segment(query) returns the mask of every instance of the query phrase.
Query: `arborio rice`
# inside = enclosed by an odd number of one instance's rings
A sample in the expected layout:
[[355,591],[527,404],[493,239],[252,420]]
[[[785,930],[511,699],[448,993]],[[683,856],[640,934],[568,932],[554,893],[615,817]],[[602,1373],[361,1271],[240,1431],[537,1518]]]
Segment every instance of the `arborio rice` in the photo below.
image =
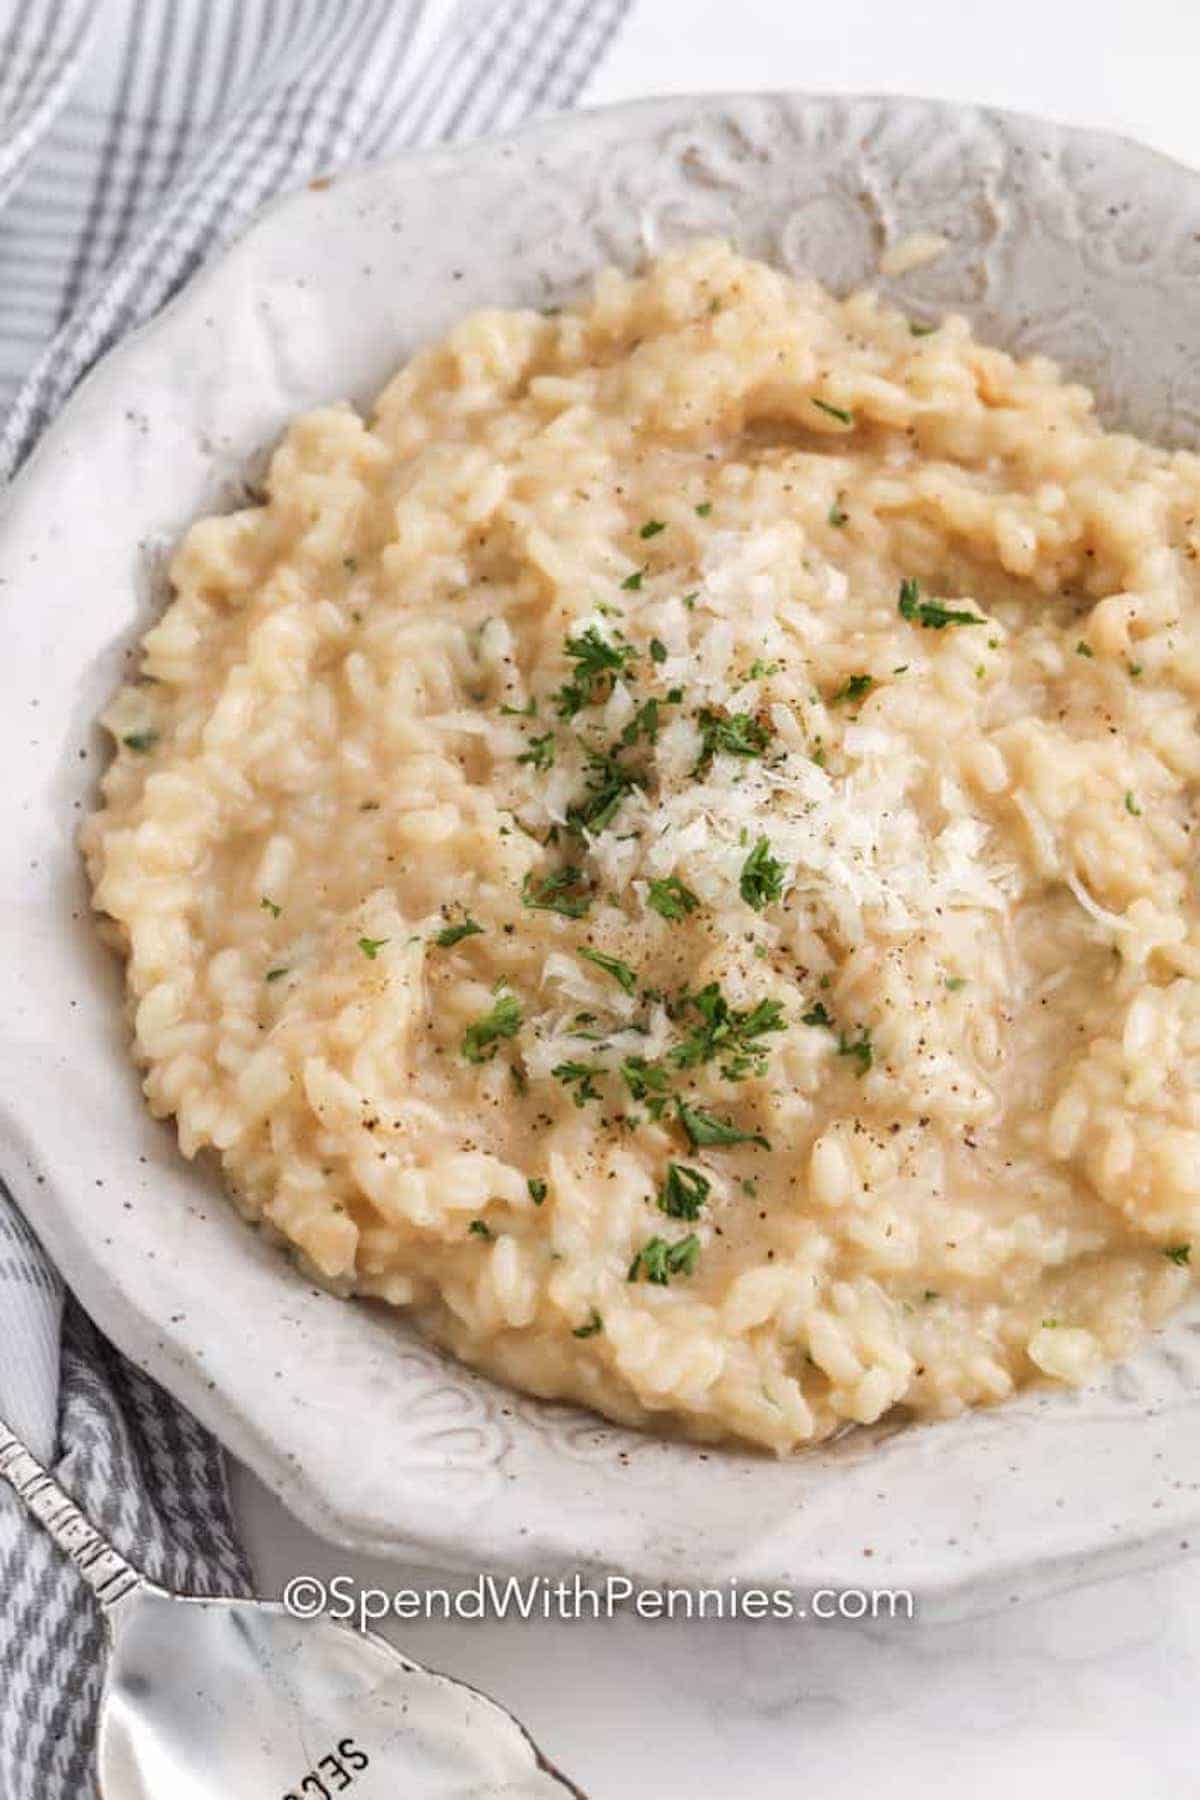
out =
[[666,256],[636,280],[607,270],[579,310],[477,314],[395,376],[369,425],[340,405],[298,419],[274,457],[264,505],[194,525],[174,560],[175,601],[145,639],[142,672],[106,715],[118,751],[84,840],[96,898],[126,950],[135,1044],[152,1110],[175,1117],[184,1154],[215,1149],[239,1207],[280,1231],[328,1283],[402,1306],[454,1353],[535,1394],[575,1398],[613,1417],[789,1449],[897,1406],[944,1417],[1040,1376],[1076,1383],[1128,1348],[1184,1294],[1200,1212],[1200,915],[1194,890],[1200,461],[1100,431],[1086,391],[975,342],[959,318],[926,332],[864,292],[844,301],[707,242]]

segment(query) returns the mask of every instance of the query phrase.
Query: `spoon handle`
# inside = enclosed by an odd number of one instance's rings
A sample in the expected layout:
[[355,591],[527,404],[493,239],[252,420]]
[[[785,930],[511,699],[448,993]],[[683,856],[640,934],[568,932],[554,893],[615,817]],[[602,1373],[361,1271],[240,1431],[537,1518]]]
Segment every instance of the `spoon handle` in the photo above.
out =
[[93,1527],[58,1482],[31,1455],[10,1430],[0,1420],[0,1474],[64,1553],[72,1559],[108,1614],[143,1583],[143,1578]]

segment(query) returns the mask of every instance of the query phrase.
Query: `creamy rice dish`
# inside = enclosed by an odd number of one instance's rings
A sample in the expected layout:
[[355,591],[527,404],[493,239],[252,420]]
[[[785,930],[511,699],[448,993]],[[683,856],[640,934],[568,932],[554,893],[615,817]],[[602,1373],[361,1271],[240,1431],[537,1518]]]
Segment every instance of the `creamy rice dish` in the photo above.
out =
[[1200,1217],[1200,925],[1192,822],[1200,770],[1200,461],[1101,430],[1086,390],[976,342],[961,319],[919,326],[865,292],[844,300],[705,242],[665,256],[636,279],[606,270],[576,310],[476,314],[399,372],[367,422],[345,405],[300,417],[273,456],[264,504],[195,524],[173,559],[173,603],[143,639],[141,672],[105,717],[118,749],[83,839],[96,901],[126,955],[135,1049],[153,1112],[175,1118],[183,1153],[215,1152],[239,1208],[281,1234],[328,1285],[404,1307],[437,1342],[522,1390],[580,1401],[616,1419],[788,1450],[897,1408],[944,1417],[1040,1378],[1077,1384],[1129,1348],[1186,1293]]

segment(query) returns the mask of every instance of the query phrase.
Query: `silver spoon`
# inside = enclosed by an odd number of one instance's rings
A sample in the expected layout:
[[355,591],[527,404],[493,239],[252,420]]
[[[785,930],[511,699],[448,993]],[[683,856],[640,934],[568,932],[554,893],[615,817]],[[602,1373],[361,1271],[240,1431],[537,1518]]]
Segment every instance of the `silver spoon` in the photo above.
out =
[[347,1791],[353,1800],[563,1800],[564,1793],[584,1800],[580,1790],[550,1766],[516,1719],[479,1692],[403,1658],[380,1638],[325,1619],[299,1621],[275,1602],[176,1597],[141,1575],[87,1522],[71,1498],[0,1422],[0,1475],[78,1568],[102,1605],[111,1651],[102,1693],[97,1734],[97,1770],[101,1800],[326,1800]]

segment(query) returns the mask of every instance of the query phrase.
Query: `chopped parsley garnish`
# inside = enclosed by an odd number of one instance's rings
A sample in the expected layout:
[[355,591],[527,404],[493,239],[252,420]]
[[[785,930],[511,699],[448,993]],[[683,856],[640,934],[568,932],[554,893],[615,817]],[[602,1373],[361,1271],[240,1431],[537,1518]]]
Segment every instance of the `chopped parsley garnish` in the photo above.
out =
[[859,673],[848,678],[841,688],[831,696],[831,705],[847,701],[852,702],[858,701],[870,693],[875,685],[875,678],[868,673]]
[[1132,662],[1127,665],[1129,675],[1133,678],[1139,677],[1143,672],[1144,666],[1141,662],[1133,663]]
[[1163,1253],[1166,1258],[1177,1266],[1187,1266],[1190,1262],[1190,1242],[1164,1248]]
[[630,644],[608,642],[593,624],[578,636],[566,638],[565,653],[575,664],[574,677],[559,690],[554,697],[557,710],[561,717],[572,717],[584,707],[606,697],[614,681],[627,671],[637,652]]
[[601,1314],[593,1307],[586,1323],[574,1329],[572,1335],[578,1339],[585,1339],[595,1336],[603,1331],[603,1320]]
[[656,664],[661,664],[667,660],[668,650],[661,640],[656,637],[651,639],[649,649],[652,661]]
[[666,1286],[673,1275],[691,1275],[694,1271],[700,1254],[700,1241],[695,1233],[691,1233],[672,1244],[658,1235],[647,1241],[635,1255],[630,1265],[627,1279],[633,1283],[641,1273],[647,1281],[655,1285]]
[[743,1131],[728,1121],[722,1121],[703,1109],[691,1106],[682,1100],[676,1100],[677,1116],[693,1149],[714,1146],[725,1146],[747,1143],[769,1149],[769,1142],[761,1132]]
[[589,753],[587,782],[584,797],[567,807],[566,823],[573,832],[597,835],[610,825],[625,798],[642,787],[645,776],[621,761],[619,749]]
[[910,334],[915,338],[922,338],[936,332],[939,327],[936,323],[921,323],[910,319],[909,324]]
[[785,1028],[781,1002],[773,999],[764,999],[751,1008],[738,1012],[731,1007],[715,981],[686,998],[685,1005],[700,1015],[700,1024],[687,1034],[667,1055],[675,1068],[692,1068],[722,1057],[721,1072],[728,1080],[739,1080],[749,1073],[761,1073],[768,1053],[763,1038]]
[[845,425],[850,426],[854,424],[853,414],[848,410],[836,406],[817,397],[812,396],[812,404],[825,414]]
[[959,976],[947,977],[944,984],[947,990],[954,992],[961,991],[966,985],[966,978]]
[[695,510],[698,517],[706,518],[712,513],[713,504],[710,500],[696,505]]
[[639,537],[643,540],[648,540],[656,536],[667,528],[665,522],[655,519],[650,519],[640,528]]
[[634,746],[642,736],[652,743],[656,742],[661,725],[660,712],[661,703],[657,697],[652,697],[643,702],[621,732],[620,744],[625,747]]
[[840,528],[848,522],[849,515],[836,500],[831,506],[827,516],[828,522],[831,526]]
[[537,715],[537,703],[535,698],[531,696],[525,706],[519,708],[506,703],[501,705],[499,709],[501,716],[514,717],[533,717]]
[[278,966],[267,971],[265,975],[265,980],[269,983],[273,983],[287,975],[290,971],[288,966]]
[[858,1065],[857,1073],[862,1076],[871,1068],[873,1061],[873,1048],[870,1030],[864,1028],[857,1039],[852,1040],[844,1034],[838,1034],[837,1055],[854,1059]]
[[535,1205],[540,1206],[546,1199],[548,1191],[548,1184],[543,1178],[529,1177],[526,1184],[531,1199]]
[[278,918],[282,912],[282,907],[265,895],[260,899],[260,905],[261,909],[268,911],[273,918]]
[[620,1066],[620,1072],[633,1099],[640,1103],[645,1103],[650,1116],[656,1120],[661,1118],[669,1099],[669,1080],[667,1072],[660,1064],[638,1056],[633,1056],[623,1060]]
[[447,926],[437,933],[434,942],[440,947],[452,947],[467,938],[483,933],[483,927],[469,917],[457,924]]
[[764,836],[759,838],[743,866],[739,880],[739,889],[742,897],[754,910],[759,911],[780,898],[783,891],[784,867],[772,853],[768,838]]
[[569,918],[582,918],[587,914],[591,904],[591,897],[583,871],[573,865],[566,865],[540,878],[527,873],[524,879],[521,892],[522,904],[529,909],[553,912]]
[[554,1066],[551,1072],[554,1078],[573,1090],[574,1105],[581,1108],[590,1101],[601,1099],[602,1095],[595,1083],[595,1078],[604,1074],[604,1069],[600,1065],[578,1061],[565,1061]]
[[357,941],[358,948],[367,959],[372,961],[376,959],[381,948],[389,942],[388,938],[373,939],[362,935]]
[[645,573],[645,569],[638,569],[625,578],[620,584],[623,591],[637,591],[641,589]]
[[828,1011],[822,1002],[817,1002],[811,1009],[802,1016],[802,1023],[811,1028],[822,1028],[830,1031],[834,1029],[833,1021]]
[[477,1218],[470,1221],[468,1228],[469,1232],[486,1240],[491,1240],[494,1236],[493,1231],[483,1219]]
[[715,756],[720,753],[745,758],[762,756],[770,743],[770,729],[748,713],[729,714],[705,707],[697,715],[702,741],[701,754],[691,773],[702,774],[707,772]]
[[518,765],[528,765],[539,771],[545,771],[554,765],[556,751],[555,738],[553,730],[530,738],[528,749],[517,758]]
[[1124,798],[1124,803],[1126,811],[1132,816],[1141,816],[1143,810],[1136,800],[1132,791],[1126,791]]
[[676,876],[650,880],[647,898],[648,905],[662,917],[670,921],[679,920],[697,909],[700,903],[696,895]]
[[930,629],[940,630],[952,625],[983,625],[984,619],[973,613],[963,610],[948,608],[939,602],[921,600],[919,584],[915,578],[906,578],[900,585],[898,611],[905,620]]
[[616,981],[627,995],[634,993],[637,983],[636,973],[630,966],[617,958],[609,956],[588,947],[581,947],[578,952],[579,956],[595,965]]
[[1075,653],[1080,656],[1091,659],[1096,655],[1093,648],[1081,639],[1076,645],[1075,649]]
[[136,732],[124,735],[121,741],[127,747],[137,753],[143,754],[149,752],[158,741],[159,735],[156,731],[148,730],[141,732]]
[[492,1009],[468,1026],[464,1032],[461,1045],[462,1053],[467,1061],[477,1064],[490,1060],[499,1041],[515,1037],[522,1022],[521,1006],[516,996],[510,993],[502,993]]
[[660,1210],[672,1218],[696,1220],[711,1189],[711,1182],[700,1171],[678,1163],[669,1162],[665,1179],[657,1195],[657,1204]]

